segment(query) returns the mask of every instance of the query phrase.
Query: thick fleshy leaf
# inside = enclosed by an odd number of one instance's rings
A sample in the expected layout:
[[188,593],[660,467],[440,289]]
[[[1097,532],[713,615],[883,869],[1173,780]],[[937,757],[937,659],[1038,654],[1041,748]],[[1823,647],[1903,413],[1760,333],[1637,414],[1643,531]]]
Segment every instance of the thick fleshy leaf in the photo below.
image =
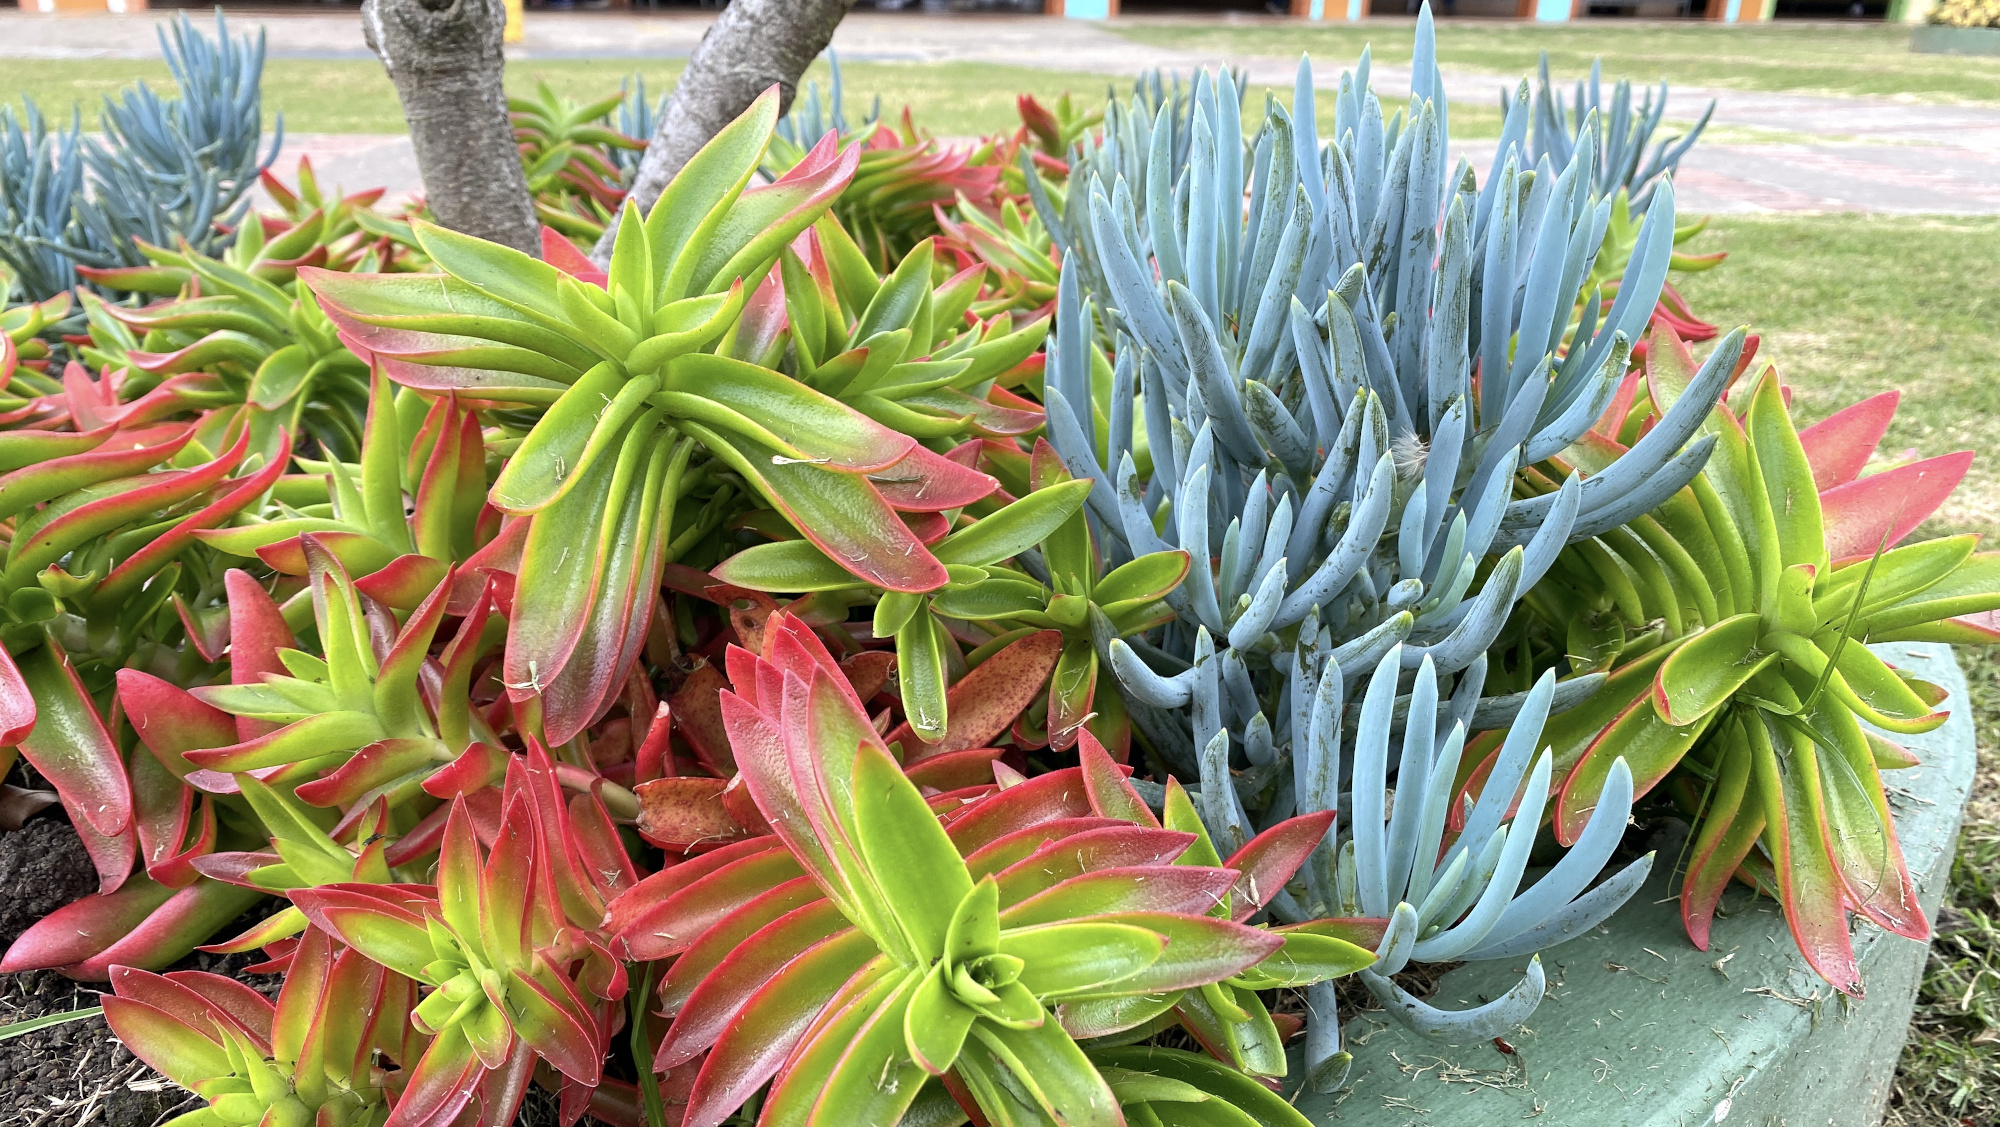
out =
[[101,953],[116,940],[141,926],[147,917],[174,895],[173,890],[140,876],[111,893],[88,896],[57,909],[34,923],[10,946],[0,964],[0,974],[76,965]]
[[1615,762],[1623,758],[1631,769],[1635,797],[1645,794],[1671,771],[1713,721],[1714,714],[1678,727],[1661,718],[1650,696],[1643,695],[1631,700],[1622,713],[1595,738],[1563,783],[1556,804],[1554,827],[1558,842],[1572,846],[1587,824],[1598,803]]
[[33,694],[12,657],[4,648],[0,648],[0,747],[14,747],[30,732],[36,723],[37,715]]
[[1782,567],[1804,564],[1821,569],[1826,565],[1822,511],[1812,469],[1795,433],[1788,409],[1780,393],[1775,369],[1769,369],[1759,382],[1744,420],[1777,533],[1779,561]]
[[135,520],[139,520],[203,494],[231,473],[247,453],[250,434],[246,427],[233,446],[213,460],[192,469],[165,471],[139,476],[91,490],[80,491],[19,520],[7,553],[6,578],[15,586],[27,585],[39,571],[87,542]]
[[1851,906],[1890,931],[1922,942],[1930,939],[1930,929],[1900,849],[1888,803],[1867,737],[1850,712],[1822,697],[1812,721],[1816,732],[1833,728],[1837,746],[1818,746],[1819,781],[1826,817],[1824,830],[1827,848]]
[[[120,562],[91,595],[99,605],[116,606],[135,594],[142,584],[169,564],[191,541],[196,531],[210,528],[227,520],[246,508],[267,492],[280,476],[285,466],[283,459],[275,459],[258,472],[225,482],[226,492],[195,512],[177,519],[172,528]],[[289,441],[282,429],[278,432],[278,445],[289,448]]]
[[203,1081],[234,1073],[225,1049],[204,1030],[196,1029],[165,1012],[141,1001],[109,994],[102,999],[106,1019],[123,1046],[176,1084],[191,1088]]
[[1685,931],[1698,949],[1707,950],[1715,910],[1722,894],[1764,831],[1766,807],[1755,788],[1752,751],[1740,720],[1731,719],[1718,734],[1718,773],[1693,843],[1681,891],[1681,910]]
[[[206,879],[173,891],[169,899],[128,930],[107,929],[97,939],[111,938],[109,945],[86,958],[60,968],[66,976],[85,981],[103,981],[117,964],[160,970],[180,960],[263,897],[261,893]],[[112,896],[120,896],[131,889],[130,883]],[[41,923],[56,920],[61,913],[53,913]]]
[[[666,396],[700,398],[741,416],[797,452],[791,455],[841,470],[903,477],[895,471],[916,449],[915,440],[897,433],[798,381],[757,365],[710,354],[692,354],[672,362],[662,388]],[[696,414],[700,421],[720,426],[724,423]]]
[[907,1041],[912,999],[929,976],[913,972],[880,1004],[856,1032],[832,1070],[807,1122],[814,1127],[889,1127],[898,1124],[924,1084],[928,1071],[914,1060]]
[[127,478],[144,472],[175,457],[195,433],[190,426],[168,441],[98,449],[32,464],[0,476],[0,518],[19,515],[39,503],[101,483]]
[[896,669],[901,699],[906,715],[905,725],[918,740],[940,740],[947,734],[949,711],[946,646],[953,646],[941,624],[931,615],[916,608],[916,597],[891,592],[878,603],[877,632],[883,632],[884,613],[900,602],[910,606],[913,615],[892,630],[896,640]]
[[1152,553],[1127,562],[1108,573],[1093,586],[1091,594],[1094,601],[1107,607],[1126,602],[1148,602],[1162,598],[1178,586],[1190,569],[1192,559],[1187,552],[1177,550]]
[[974,1027],[974,1036],[988,1055],[987,1059],[1011,1073],[1017,1090],[1024,1089],[1044,1111],[1066,1127],[1124,1127],[1125,1119],[1111,1090],[1074,1041],[1055,1021],[1046,1021],[1037,1027],[1023,1030],[1007,1029],[985,1022]]
[[1153,965],[1166,950],[1167,942],[1164,936],[1140,927],[1083,920],[1009,929],[1001,933],[998,951],[1024,961],[1019,982],[1036,995],[1045,998],[1107,990]]
[[[335,321],[364,351],[391,354],[430,351],[429,339],[440,335],[480,338],[547,355],[581,372],[595,364],[598,358],[588,348],[449,274],[355,274],[305,267],[299,277]],[[556,306],[551,301],[541,311],[553,312]]]
[[934,755],[904,768],[906,776],[919,787],[939,791],[951,791],[988,785],[993,782],[993,763],[1005,753],[1005,749],[988,747]]
[[1854,404],[1799,432],[1798,438],[1812,467],[1816,487],[1823,494],[1829,489],[1855,480],[1873,455],[1894,417],[1901,392],[1892,390]]
[[[69,660],[52,638],[22,658],[20,671],[37,704],[37,717],[32,730],[19,743],[22,755],[57,788],[72,816],[101,836],[115,839],[127,834],[132,822],[132,797],[123,761],[91,698],[85,692]],[[116,864],[108,868],[99,860],[104,892],[114,891],[126,875]]]
[[356,751],[387,736],[373,714],[353,711],[336,711],[317,714],[287,725],[267,735],[224,747],[186,752],[189,761],[208,770],[226,772],[243,772],[307,761],[330,754]]
[[510,619],[504,673],[510,696],[519,701],[540,693],[562,670],[586,626],[603,565],[601,535],[608,518],[616,528],[615,514],[607,517],[607,507],[615,501],[622,507],[637,498],[612,497],[612,485],[620,463],[626,460],[622,457],[600,457],[581,473],[575,487],[532,516],[519,574],[536,576],[540,581],[517,586],[514,612]]
[[1000,563],[1044,541],[1081,508],[1094,483],[1081,479],[1042,487],[950,537],[938,546],[938,558],[948,564],[983,566]]
[[722,921],[770,889],[803,875],[799,861],[785,850],[768,849],[745,855],[697,878],[629,919],[621,934],[636,959],[649,960],[679,953],[710,927]]
[[1100,815],[1125,821],[1142,827],[1159,828],[1159,821],[1128,781],[1129,770],[1119,766],[1099,741],[1086,729],[1079,732],[1078,749],[1079,765],[1092,807]]
[[732,914],[704,931],[670,966],[659,988],[660,1012],[667,1017],[678,1017],[691,996],[708,983],[716,969],[763,929],[796,910],[815,904],[827,904],[817,915],[828,921],[825,930],[800,932],[802,937],[790,953],[775,954],[765,969],[779,965],[793,955],[847,925],[831,906],[810,878],[802,877],[780,884],[754,898]]
[[[736,278],[753,278],[766,272],[777,258],[780,251],[823,214],[853,178],[861,155],[860,145],[840,146],[824,137],[814,151],[777,181],[741,192],[715,226],[703,232],[709,237],[700,245],[689,245],[682,260],[692,259],[688,280],[693,291],[726,289]],[[680,274],[683,262],[675,262],[675,273]]]
[[1209,917],[1162,913],[1106,913],[1080,922],[1125,924],[1153,931],[1167,940],[1167,947],[1161,958],[1117,985],[1120,992],[1145,993],[1187,989],[1223,980],[1249,969],[1284,945],[1281,934]]
[[648,841],[674,852],[688,852],[711,848],[752,836],[751,831],[732,818],[723,803],[723,792],[730,783],[718,778],[668,777],[641,784],[636,789],[640,805],[637,828]]
[[795,539],[753,545],[731,555],[712,570],[714,577],[724,583],[753,590],[790,594],[861,588],[867,586],[844,567],[835,562],[809,540]]
[[1757,653],[1762,620],[1757,614],[1742,614],[1707,627],[1676,650],[1661,666],[1653,685],[1651,698],[1662,719],[1671,726],[1691,724],[1725,704],[1745,683],[1776,660],[1776,653]]
[[965,865],[932,811],[895,761],[879,748],[864,745],[855,756],[853,800],[860,852],[917,953],[927,958],[941,954],[952,911],[973,887]]
[[224,746],[236,742],[238,729],[235,718],[203,702],[165,680],[137,669],[120,669],[117,674],[118,696],[124,713],[149,751],[173,774],[183,778],[193,767],[182,758],[182,752]]
[[1245,1113],[1260,1127],[1310,1127],[1311,1122],[1282,1095],[1249,1076],[1212,1057],[1181,1050],[1147,1045],[1092,1050],[1091,1058],[1099,1064],[1138,1071],[1188,1084]]
[[275,1017],[273,1002],[240,981],[205,972],[180,971],[159,975],[135,967],[115,966],[107,977],[117,995],[158,1008],[214,1041],[223,1029],[239,1035],[260,1051],[272,1047]]
[[1331,829],[1335,816],[1332,810],[1288,819],[1260,833],[1224,862],[1224,867],[1238,871],[1241,875],[1231,900],[1233,918],[1240,923],[1262,909],[1276,897]]
[[333,885],[293,891],[292,899],[312,922],[376,962],[410,978],[425,981],[424,968],[436,958],[423,915],[378,894],[376,886],[352,885]]
[[841,472],[801,462],[779,460],[750,442],[691,422],[682,426],[738,471],[802,533],[830,557],[866,581],[893,591],[924,592],[943,586],[948,578],[944,567],[915,536],[864,475]]
[[1049,923],[1114,912],[1155,912],[1199,915],[1208,912],[1226,896],[1237,881],[1237,874],[1230,869],[1155,864],[1104,868],[1070,877],[1009,906],[1004,920],[1013,928]]
[[452,1122],[477,1093],[477,1080],[483,1066],[461,1030],[453,1024],[433,1039],[414,1069],[406,1087],[385,1127],[428,1127],[433,1124]]
[[[1182,858],[1189,844],[1188,835],[1170,830],[1140,827],[1114,821],[1109,827],[1080,831],[1052,844],[1045,845],[998,872],[1002,904],[1010,906],[1082,873],[1115,868],[1168,865]],[[973,854],[982,869],[996,860],[991,850]]]
[[603,1051],[592,1031],[596,1023],[587,1011],[578,1011],[574,999],[564,997],[530,976],[516,973],[509,982],[506,997],[514,1030],[535,1049],[536,1053],[573,1081],[588,1086],[597,1084],[602,1076]]
[[906,988],[912,973],[898,968],[871,968],[842,987],[807,1030],[777,1076],[763,1104],[760,1122],[765,1127],[805,1127],[831,1075],[870,1018],[896,993]]
[[[883,980],[887,966],[860,971],[854,953],[836,940],[821,944],[786,966],[747,999],[741,1018],[730,1024],[708,1054],[689,1095],[686,1127],[718,1127],[754,1092],[779,1072],[798,1043],[829,1009],[828,1005],[851,979],[861,979],[854,989],[865,990],[861,983]],[[863,960],[870,956],[866,937],[854,932]]]
[[[1010,834],[1059,819],[1095,818],[1077,769],[1070,768],[1037,775],[963,808],[947,822],[947,829],[961,855],[971,858],[986,846]],[[982,874],[975,869],[974,878]]]
[[[809,873],[846,913],[854,903],[825,843],[817,836],[789,762],[784,740],[775,723],[731,691],[721,696],[724,721],[745,782],[757,807],[800,866]],[[766,662],[759,670],[771,667]]]
[[1281,949],[1269,956],[1249,974],[1259,986],[1269,983],[1298,988],[1354,973],[1374,963],[1376,956],[1371,950],[1340,938],[1297,930],[1284,933],[1285,943]]
[[871,480],[890,507],[903,512],[941,512],[965,507],[990,496],[998,487],[997,480],[920,446],[913,446],[904,458],[871,476]]
[[[1048,818],[1018,829],[1010,830],[966,853],[968,868],[977,880],[1003,871],[1074,835],[1099,830],[1123,830],[1131,828],[1131,824],[1115,819],[1092,816]],[[1181,835],[1176,846],[1184,850],[1192,835]],[[955,822],[948,822],[948,830],[955,831],[959,828]]]
[[[819,980],[850,974],[877,954],[867,936],[853,930],[833,906],[824,899],[793,909],[755,929],[696,982],[670,982],[661,999],[673,1021],[658,1050],[656,1066],[673,1067],[694,1059],[714,1045],[753,1001],[753,997],[777,974],[806,955],[825,968]],[[713,937],[734,933],[734,916],[706,932],[689,953],[700,953]]]
[[1820,494],[1828,553],[1834,561],[1866,558],[1882,547],[1893,547],[1940,507],[1967,473],[1974,459],[1974,452],[1966,451],[1912,463],[1835,486]]
[[661,870],[646,877],[617,897],[609,905],[601,930],[618,937],[674,893],[703,877],[743,858],[776,849],[779,843],[772,837],[737,843],[669,865]]
[[1062,653],[1063,639],[1059,631],[1045,630],[1021,638],[991,656],[960,679],[947,693],[948,722],[943,736],[935,743],[923,743],[906,723],[890,733],[886,740],[902,743],[906,760],[919,761],[934,755],[990,745],[1041,692]]
[[1825,819],[1814,745],[1785,731],[1771,732],[1759,717],[1745,723],[1758,790],[1766,808],[1765,843],[1776,871],[1781,902],[1799,949],[1813,969],[1840,991],[1858,999],[1862,994],[1862,985],[1849,934],[1841,883],[1833,868],[1823,836]]
[[903,1031],[908,1054],[917,1067],[933,1075],[943,1075],[956,1059],[977,1015],[951,995],[946,983],[946,968],[941,962],[930,970],[911,997]]

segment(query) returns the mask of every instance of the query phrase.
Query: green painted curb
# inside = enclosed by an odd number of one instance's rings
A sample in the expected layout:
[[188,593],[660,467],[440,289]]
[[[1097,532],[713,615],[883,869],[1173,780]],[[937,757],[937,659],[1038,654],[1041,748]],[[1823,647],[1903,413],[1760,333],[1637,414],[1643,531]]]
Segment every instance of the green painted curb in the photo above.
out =
[[[1505,1056],[1491,1041],[1459,1046],[1425,1040],[1373,1012],[1356,1015],[1343,1028],[1354,1062],[1347,1088],[1331,1096],[1302,1095],[1296,1104],[1315,1124],[1356,1123],[1369,1127],[1495,1125],[1531,1118],[1563,1127],[1697,1127],[1725,1122],[1753,1127],[1871,1127],[1880,1122],[1926,956],[1925,946],[1859,922],[1854,941],[1869,997],[1849,1006],[1804,966],[1776,904],[1737,886],[1725,897],[1708,952],[1695,951],[1682,931],[1668,878],[1681,847],[1679,838],[1660,840],[1654,874],[1640,894],[1601,928],[1543,953],[1549,994],[1526,1026],[1507,1038],[1517,1055]],[[1953,711],[1948,723],[1928,735],[1896,738],[1924,760],[1920,767],[1885,774],[1902,848],[1927,913],[1934,917],[1948,874],[1977,756],[1962,673],[1944,644],[1892,643],[1872,647],[1895,665],[1947,689]],[[1467,965],[1446,975],[1430,1002],[1445,1008],[1479,1004],[1518,982],[1525,959]]]
[[1912,32],[1911,52],[1969,56],[1987,56],[2000,55],[2000,28],[1988,27],[1961,27],[1944,25],[1926,24],[1918,27]]

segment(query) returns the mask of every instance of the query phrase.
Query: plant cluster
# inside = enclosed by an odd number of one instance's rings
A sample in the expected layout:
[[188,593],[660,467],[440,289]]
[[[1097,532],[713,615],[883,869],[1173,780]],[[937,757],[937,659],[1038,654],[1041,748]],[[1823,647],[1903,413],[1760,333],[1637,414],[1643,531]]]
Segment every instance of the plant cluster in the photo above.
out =
[[231,41],[222,12],[217,9],[215,41],[204,37],[182,13],[178,22],[158,29],[162,51],[176,84],[176,97],[163,99],[142,82],[103,102],[99,132],[85,132],[80,110],[73,111],[68,128],[53,131],[31,98],[18,119],[12,107],[0,109],[0,256],[27,297],[41,300],[67,293],[78,282],[78,266],[110,267],[141,264],[138,242],[167,247],[183,239],[204,254],[228,245],[234,228],[250,208],[249,192],[277,156],[284,134],[281,114],[267,148],[263,143],[261,92],[264,34]]
[[[104,1012],[128,1048],[204,1102],[181,1126],[501,1127],[538,1085],[574,1120],[652,1127],[746,1124],[1303,1127],[1281,1089],[1338,1087],[1347,1070],[1334,981],[1352,975],[1397,1020],[1435,1037],[1499,1036],[1531,1015],[1547,987],[1537,952],[1597,925],[1641,887],[1656,858],[1620,853],[1629,817],[1659,811],[1696,827],[1684,901],[1695,940],[1732,875],[1778,894],[1812,965],[1851,991],[1847,913],[1924,935],[1876,772],[1909,760],[1884,736],[1937,722],[1937,692],[1882,665],[1867,640],[1992,641],[2000,575],[1966,538],[1900,545],[1964,472],[1964,457],[1865,471],[1894,404],[1875,400],[1800,432],[1773,373],[1738,388],[1756,342],[1697,322],[1666,284],[1680,256],[1671,170],[1693,136],[1640,162],[1665,102],[1513,96],[1489,181],[1445,162],[1448,117],[1426,13],[1408,108],[1385,113],[1362,61],[1337,89],[1334,139],[1318,140],[1311,71],[1244,136],[1241,76],[1147,77],[1099,114],[1021,100],[1021,129],[958,151],[817,99],[781,119],[775,89],[718,133],[644,214],[622,194],[649,110],[643,89],[577,107],[543,90],[512,108],[546,230],[539,259],[320,188],[308,168],[219,241],[135,239],[118,263],[85,268],[77,332],[66,293],[0,316],[0,755],[53,787],[101,875],[101,891],[36,923],[0,961],[112,984]],[[1474,1009],[1437,1009],[1397,981],[1412,962],[1525,959],[1517,985]],[[262,954],[278,996],[169,966],[195,950]],[[578,247],[608,229],[615,249],[601,270]]]
[[2000,26],[2000,7],[1989,0],[1941,0],[1926,11],[1925,20],[1930,24],[1955,27],[1980,28]]
[[[1913,640],[1985,645],[2000,638],[2000,555],[1976,552],[1978,536],[1965,535],[1897,546],[1943,502],[1971,465],[1971,452],[1887,465],[1861,477],[1896,412],[1892,391],[1796,431],[1774,366],[1713,408],[1703,428],[1721,440],[1703,472],[1669,502],[1627,526],[1569,546],[1546,583],[1525,602],[1518,651],[1559,651],[1571,669],[1608,671],[1606,689],[1553,725],[1550,734],[1566,774],[1553,821],[1559,841],[1575,838],[1615,762],[1630,762],[1641,794],[1661,784],[1695,828],[1680,892],[1689,937],[1703,949],[1721,891],[1736,874],[1778,897],[1806,960],[1835,986],[1858,997],[1862,989],[1848,936],[1847,914],[1859,914],[1890,931],[1923,941],[1931,932],[1902,859],[1879,771],[1917,763],[1891,736],[1932,730],[1943,723],[1942,691],[1885,665],[1863,642]],[[1576,452],[1579,466],[1600,465],[1705,379],[1736,378],[1749,367],[1749,357],[1730,347],[1717,348],[1700,367],[1670,328],[1659,326],[1646,364]]]

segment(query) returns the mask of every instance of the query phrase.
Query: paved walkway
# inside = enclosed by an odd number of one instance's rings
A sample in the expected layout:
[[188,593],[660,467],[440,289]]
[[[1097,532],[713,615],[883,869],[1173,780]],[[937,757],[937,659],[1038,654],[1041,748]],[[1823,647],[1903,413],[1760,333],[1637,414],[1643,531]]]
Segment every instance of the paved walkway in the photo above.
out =
[[[1679,187],[1688,211],[1833,211],[2000,213],[2000,109],[1867,98],[1844,98],[1677,87],[1672,92],[1674,116],[1691,116],[1712,97],[1718,102],[1715,122],[1732,136],[1699,144],[1684,164]],[[855,13],[839,28],[834,45],[847,60],[888,62],[979,61],[1118,75],[1159,67],[1183,70],[1224,61],[1246,68],[1254,84],[1289,85],[1297,60],[1196,52],[1136,43],[1101,25],[1036,17]],[[710,18],[701,14],[531,13],[527,41],[509,52],[520,58],[686,57],[698,42]],[[168,16],[54,18],[0,13],[0,58],[149,58],[158,55],[153,26]],[[354,186],[382,184],[403,192],[416,189],[415,165],[406,140],[394,137],[303,135],[289,140],[281,169],[307,153],[329,178]],[[263,17],[272,58],[367,58],[356,13],[237,12],[237,27]],[[1454,101],[1489,102],[1502,79],[1494,75],[1447,73],[1445,86]],[[1407,90],[1407,72],[1379,65],[1375,77],[1378,90]],[[1317,81],[1332,87],[1349,59],[1323,59]],[[1383,21],[1382,38],[1409,35],[1407,21]],[[1466,151],[1477,165],[1490,157],[1490,149],[1473,142]],[[1755,143],[1758,132],[1771,133],[1773,143]]]

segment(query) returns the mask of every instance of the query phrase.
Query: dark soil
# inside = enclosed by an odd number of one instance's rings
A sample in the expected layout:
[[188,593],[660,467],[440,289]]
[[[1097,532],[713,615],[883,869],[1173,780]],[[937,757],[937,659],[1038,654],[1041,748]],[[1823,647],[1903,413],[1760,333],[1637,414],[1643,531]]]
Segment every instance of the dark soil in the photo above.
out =
[[[0,1127],[150,1127],[195,1106],[189,1094],[162,1080],[118,1044],[101,1016],[45,1028],[0,1043]],[[97,876],[74,830],[58,817],[41,817],[12,833],[0,834],[0,943],[9,943],[43,915],[96,890]],[[48,970],[0,976],[0,1025],[96,1006],[99,984],[77,983]],[[255,960],[196,954],[183,967],[227,974]],[[259,987],[276,980],[246,979]]]
[[20,831],[0,834],[0,944],[10,944],[30,926],[54,910],[96,890],[98,877],[81,841],[67,823],[56,818],[45,817],[29,821]]

